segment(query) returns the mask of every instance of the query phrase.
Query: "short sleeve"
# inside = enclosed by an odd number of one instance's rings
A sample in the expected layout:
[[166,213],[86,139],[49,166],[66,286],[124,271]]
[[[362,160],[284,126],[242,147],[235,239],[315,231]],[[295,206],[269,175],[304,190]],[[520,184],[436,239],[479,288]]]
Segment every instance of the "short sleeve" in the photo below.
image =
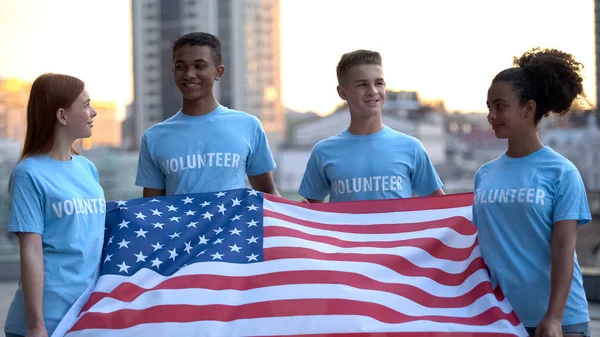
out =
[[420,196],[426,196],[431,194],[443,186],[442,182],[437,173],[425,149],[420,141],[417,141],[417,146],[415,150],[415,155],[414,170],[412,173],[411,182],[413,191]]
[[563,174],[558,182],[553,202],[553,223],[565,220],[577,220],[579,225],[583,225],[591,221],[591,216],[588,203],[585,187],[578,170],[571,170]]
[[477,191],[478,185],[479,185],[478,181],[479,175],[479,170],[475,173],[474,182],[474,198],[472,208],[472,219],[471,221],[473,225],[477,227],[478,225],[476,207],[475,202],[475,198]]
[[255,131],[253,135],[253,147],[250,152],[246,165],[246,174],[249,176],[257,176],[274,170],[276,166],[274,159],[267,140],[266,135],[259,120],[255,118]]
[[43,234],[44,230],[44,196],[42,192],[36,185],[31,176],[20,175],[12,175],[9,182],[9,192],[11,201],[10,206],[10,211],[8,229],[9,232],[17,233],[22,232]]
[[159,167],[157,167],[152,159],[150,152],[146,133],[142,137],[141,147],[139,155],[138,164],[137,175],[135,184],[141,187],[157,189],[165,189],[165,178]]
[[318,152],[314,146],[308,161],[299,190],[300,195],[306,198],[316,200],[324,200],[328,195],[330,188],[330,183],[325,174],[324,168],[320,163]]

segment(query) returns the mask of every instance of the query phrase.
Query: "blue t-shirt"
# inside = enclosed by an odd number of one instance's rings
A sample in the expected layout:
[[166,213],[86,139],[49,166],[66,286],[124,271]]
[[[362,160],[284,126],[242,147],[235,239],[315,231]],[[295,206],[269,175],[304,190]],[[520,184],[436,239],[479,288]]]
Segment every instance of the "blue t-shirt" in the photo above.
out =
[[[11,175],[9,186],[11,205],[8,230],[14,233],[24,232],[41,234],[44,266],[43,315],[49,337],[60,321],[74,303],[93,282],[100,265],[104,235],[105,215],[106,207],[103,190],[99,183],[97,170],[91,162],[82,156],[72,155],[72,160],[63,162],[52,159],[45,155],[38,155],[24,159],[17,164]],[[16,334],[27,335],[26,311],[22,289],[20,283],[11,305],[6,320],[5,331]]]
[[[525,327],[536,327],[547,311],[551,289],[551,236],[555,222],[563,220],[577,220],[581,226],[591,220],[584,184],[575,166],[568,160],[547,146],[523,158],[511,158],[505,154],[481,167],[474,176],[475,195],[473,211],[473,223],[478,227],[479,243],[483,257],[490,269],[493,281],[499,285]],[[586,299],[580,269],[575,254],[573,279],[563,318],[563,325],[589,322]]]
[[179,111],[172,117],[150,128],[143,134],[137,172],[136,185],[141,187],[166,190],[166,195],[200,193],[212,192],[246,187],[246,175],[255,176],[275,170],[275,163],[260,121],[255,117],[247,113],[229,109],[220,105],[214,111],[202,116],[190,116]]
[[332,202],[359,200],[375,200],[413,197],[413,192],[421,196],[429,195],[442,187],[442,183],[421,142],[417,139],[384,126],[382,130],[370,135],[355,135],[346,130],[337,135],[319,142],[313,148],[298,192],[303,197],[316,200],[323,200],[329,195]]

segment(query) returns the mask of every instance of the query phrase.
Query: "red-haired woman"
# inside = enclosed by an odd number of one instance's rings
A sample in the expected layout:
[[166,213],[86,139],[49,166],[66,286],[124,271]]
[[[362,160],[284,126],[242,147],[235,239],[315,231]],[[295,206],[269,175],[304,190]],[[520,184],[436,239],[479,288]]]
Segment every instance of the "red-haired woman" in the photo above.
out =
[[72,146],[76,139],[91,137],[93,120],[97,113],[90,105],[90,99],[83,82],[75,77],[57,74],[44,74],[37,78],[32,86],[27,109],[27,132],[21,159],[12,172],[9,185],[11,208],[8,231],[18,234],[20,246],[21,279],[6,320],[5,329],[6,336],[25,336],[38,337],[51,335],[68,310],[93,282],[100,264],[104,234],[105,202],[96,167],[88,160],[74,151]]

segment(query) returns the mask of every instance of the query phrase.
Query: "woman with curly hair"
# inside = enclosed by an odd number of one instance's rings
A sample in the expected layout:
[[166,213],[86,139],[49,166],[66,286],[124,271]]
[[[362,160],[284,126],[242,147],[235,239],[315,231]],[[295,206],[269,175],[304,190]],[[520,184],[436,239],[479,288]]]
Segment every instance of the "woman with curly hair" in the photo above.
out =
[[590,337],[588,307],[582,282],[582,277],[575,252],[577,229],[591,220],[584,184],[576,167],[569,160],[541,143],[538,134],[538,125],[542,118],[552,113],[567,115],[574,100],[583,96],[581,66],[571,54],[549,49],[532,49],[516,60],[514,67],[501,71],[493,80],[487,95],[488,118],[497,138],[508,140],[508,149],[498,158],[482,166],[477,172],[474,179],[475,195],[473,210],[473,223],[477,226],[481,252],[490,269],[492,282],[499,285],[519,318],[531,336],[542,337],[570,335]]

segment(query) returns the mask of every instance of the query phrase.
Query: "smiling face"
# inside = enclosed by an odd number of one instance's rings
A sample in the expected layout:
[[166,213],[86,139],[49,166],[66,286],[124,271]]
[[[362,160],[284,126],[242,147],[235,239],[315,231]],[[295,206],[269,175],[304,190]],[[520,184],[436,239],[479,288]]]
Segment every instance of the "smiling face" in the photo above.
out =
[[83,90],[78,97],[68,109],[59,109],[57,116],[59,122],[64,125],[64,128],[68,135],[74,139],[87,138],[92,135],[93,120],[97,113],[90,104],[90,98],[86,90]]
[[224,72],[224,66],[216,63],[213,49],[209,46],[189,45],[183,45],[174,52],[173,59],[173,75],[176,86],[186,100],[197,100],[212,94],[213,85],[215,80],[219,80]]
[[350,111],[359,117],[367,117],[381,113],[382,107],[386,99],[386,85],[382,67],[375,64],[362,64],[351,67],[341,80],[338,89],[338,93],[341,98],[347,101]]
[[488,115],[488,121],[492,127],[497,138],[501,139],[518,138],[524,134],[535,130],[535,125],[533,121],[533,117],[535,110],[535,103],[530,101],[523,104],[518,94],[511,83],[507,81],[494,81],[488,90],[487,105],[489,110]]

